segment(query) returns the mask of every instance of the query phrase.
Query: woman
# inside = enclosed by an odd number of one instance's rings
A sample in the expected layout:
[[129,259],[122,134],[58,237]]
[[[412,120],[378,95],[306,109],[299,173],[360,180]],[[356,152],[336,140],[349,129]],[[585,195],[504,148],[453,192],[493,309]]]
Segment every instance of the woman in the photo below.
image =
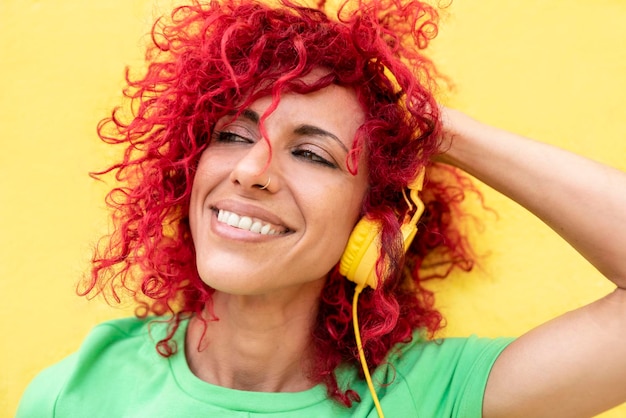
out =
[[[92,279],[83,290],[84,294],[102,292],[115,298],[127,290],[137,299],[139,316],[160,315],[157,319],[115,321],[97,327],[77,354],[41,374],[25,394],[18,415],[189,416],[202,415],[375,416],[377,396],[387,416],[589,416],[626,400],[625,318],[624,213],[624,174],[556,149],[485,126],[457,112],[439,108],[432,95],[437,71],[420,52],[436,32],[436,11],[418,1],[400,5],[374,2],[340,10],[338,23],[321,12],[285,4],[276,9],[246,2],[223,2],[178,9],[171,21],[154,29],[155,47],[149,51],[150,66],[144,78],[127,80],[136,115],[129,121],[117,112],[100,126],[102,138],[126,146],[125,159],[110,169],[122,184],[108,196],[117,226],[95,257]],[[449,216],[456,211],[459,176],[443,163],[461,168],[521,203],[549,224],[619,287],[604,299],[540,327],[515,341],[469,339],[426,341],[442,322],[420,280],[471,266],[471,252]],[[381,244],[375,278],[360,295],[358,315],[365,357],[373,371],[374,391],[369,393],[358,362],[358,347],[350,327],[352,295],[360,291],[338,268],[356,222],[363,217],[380,226]],[[422,198],[427,208],[405,258],[399,224],[414,215],[419,202],[407,190],[428,166]]]

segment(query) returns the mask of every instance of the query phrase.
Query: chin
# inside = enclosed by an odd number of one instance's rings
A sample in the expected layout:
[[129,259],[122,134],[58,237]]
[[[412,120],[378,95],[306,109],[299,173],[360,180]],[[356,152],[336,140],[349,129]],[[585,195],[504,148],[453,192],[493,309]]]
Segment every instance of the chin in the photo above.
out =
[[226,293],[234,295],[256,295],[265,293],[271,289],[264,279],[254,275],[253,273],[240,271],[234,272],[232,269],[222,274],[214,268],[208,273],[199,270],[199,275],[202,282],[213,289],[217,292]]

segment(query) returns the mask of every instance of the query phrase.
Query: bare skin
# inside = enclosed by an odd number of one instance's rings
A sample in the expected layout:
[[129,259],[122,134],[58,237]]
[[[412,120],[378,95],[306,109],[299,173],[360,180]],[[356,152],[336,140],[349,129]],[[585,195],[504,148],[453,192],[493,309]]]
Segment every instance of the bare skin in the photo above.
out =
[[[459,167],[527,208],[550,226],[616,285],[616,290],[598,301],[555,319],[522,336],[506,349],[495,364],[487,384],[483,417],[589,417],[626,401],[626,246],[626,174],[563,150],[482,124],[457,111],[443,109],[442,121],[444,125],[442,162]],[[268,172],[273,179],[267,189],[260,188],[267,183],[267,174],[262,171],[267,155],[262,143],[256,143],[240,155],[236,147],[232,167],[225,166],[219,183],[200,184],[196,218],[198,225],[194,238],[201,253],[211,260],[214,244],[221,244],[218,262],[226,257],[239,257],[238,246],[247,245],[244,259],[251,258],[251,262],[237,265],[237,273],[225,280],[224,275],[213,275],[213,264],[204,270],[203,279],[217,289],[212,309],[221,320],[208,322],[206,335],[211,335],[210,342],[203,340],[205,326],[197,318],[191,321],[187,338],[187,358],[193,372],[207,382],[243,390],[286,392],[305,390],[313,385],[305,373],[312,357],[308,348],[320,290],[323,285],[323,274],[309,274],[309,268],[300,268],[302,260],[317,260],[306,252],[291,254],[302,241],[304,249],[328,234],[315,226],[320,222],[337,221],[336,217],[313,218],[316,213],[334,213],[330,206],[325,210],[308,206],[309,193],[299,196],[304,181],[312,176],[306,164],[298,181],[291,165],[290,154],[276,154]],[[293,236],[260,239],[214,224],[211,205],[232,204],[231,191],[236,195],[234,209],[245,212],[252,207],[280,215],[285,224],[295,231]],[[338,208],[349,207],[338,224],[354,225],[366,185],[363,179],[353,179],[340,167],[339,171],[319,171],[315,179],[337,187]],[[329,149],[340,162],[343,153],[332,139]],[[276,253],[282,254],[279,267],[267,262]],[[329,269],[339,257],[341,249],[327,258]],[[232,270],[233,263],[224,263],[224,274]],[[341,231],[341,241],[347,239],[348,228]],[[336,135],[343,139],[351,137],[349,131]],[[203,250],[202,239],[212,243]],[[324,204],[333,203],[336,199],[323,199]],[[276,275],[290,268],[290,275]],[[280,151],[282,145],[278,141],[273,148]],[[207,172],[207,179],[220,177]],[[311,115],[310,102],[304,114]],[[346,201],[346,191],[354,191]],[[202,229],[202,225],[213,225],[211,229]],[[201,161],[198,179],[203,175]],[[313,241],[306,234],[316,234]]]
[[211,335],[209,344],[202,339],[205,330],[204,325],[198,318],[193,318],[188,328],[186,348],[190,369],[201,379],[220,386],[250,391],[267,392],[294,392],[308,389],[314,385],[306,374],[310,356],[309,344],[311,327],[315,319],[316,310],[310,308],[318,305],[317,295],[321,291],[323,280],[308,285],[306,289],[298,288],[283,292],[281,296],[275,295],[269,298],[261,297],[254,298],[231,295],[221,292],[217,293],[214,298],[214,310],[219,313],[220,320],[207,322],[206,335]]
[[482,124],[457,111],[443,108],[445,154],[441,156],[441,161],[459,167],[527,208],[558,233],[617,287],[615,291],[594,303],[564,315],[536,328],[518,339],[507,348],[496,362],[489,379],[485,396],[483,416],[487,418],[502,417],[590,417],[626,401],[626,174],[622,172],[560,149]]
[[[214,289],[213,304],[206,309],[220,319],[207,322],[206,334],[203,321],[195,317],[190,323],[187,336],[186,355],[192,372],[207,382],[234,389],[268,392],[293,392],[308,389],[314,386],[307,373],[313,354],[310,349],[311,331],[316,319],[319,297],[328,273],[339,260],[358,217],[367,186],[367,171],[362,168],[356,176],[347,168],[346,159],[356,132],[364,117],[355,93],[344,87],[331,86],[307,95],[285,94],[276,109],[264,123],[273,154],[269,161],[269,146],[261,134],[259,120],[271,102],[271,98],[262,98],[253,103],[237,120],[227,116],[218,122],[211,142],[201,158],[194,181],[190,207],[190,224],[197,256],[198,271],[202,280]],[[217,214],[226,211],[236,220],[247,218],[271,228],[274,233],[262,234],[251,227],[228,221]]]

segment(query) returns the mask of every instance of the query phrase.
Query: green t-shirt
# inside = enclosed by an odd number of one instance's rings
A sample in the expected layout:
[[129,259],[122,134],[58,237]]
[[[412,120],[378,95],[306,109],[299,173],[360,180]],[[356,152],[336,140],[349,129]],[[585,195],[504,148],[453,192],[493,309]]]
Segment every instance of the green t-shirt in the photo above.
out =
[[[189,369],[184,353],[184,339],[187,322],[182,324],[175,337],[178,347],[177,353],[169,358],[163,358],[155,351],[155,340],[164,334],[164,323],[131,318],[106,322],[94,328],[78,352],[40,373],[31,383],[22,397],[17,414],[17,418],[44,417],[107,417],[269,417],[378,417],[365,381],[359,379],[354,368],[336,371],[340,386],[347,384],[360,395],[362,401],[347,408],[327,398],[325,386],[319,385],[303,392],[291,393],[270,393],[241,391],[212,385],[197,378]],[[376,385],[385,417],[457,417],[468,418],[481,416],[482,400],[487,378],[494,361],[511,339],[483,339],[472,337],[429,341],[416,339],[412,343],[400,345],[389,357],[389,361],[374,372],[374,382],[392,382],[382,387]]]

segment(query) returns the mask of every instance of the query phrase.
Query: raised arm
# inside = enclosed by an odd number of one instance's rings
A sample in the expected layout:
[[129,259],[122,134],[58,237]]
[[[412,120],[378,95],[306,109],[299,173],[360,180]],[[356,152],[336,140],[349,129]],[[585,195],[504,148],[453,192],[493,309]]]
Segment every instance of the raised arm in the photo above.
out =
[[617,286],[614,292],[587,306],[566,314],[535,329],[521,337],[508,347],[497,361],[490,376],[485,396],[483,417],[588,417],[626,401],[626,174],[564,150],[485,125],[455,110],[443,109],[442,120],[444,125],[442,162],[457,166],[527,208],[558,233],[603,274]]

